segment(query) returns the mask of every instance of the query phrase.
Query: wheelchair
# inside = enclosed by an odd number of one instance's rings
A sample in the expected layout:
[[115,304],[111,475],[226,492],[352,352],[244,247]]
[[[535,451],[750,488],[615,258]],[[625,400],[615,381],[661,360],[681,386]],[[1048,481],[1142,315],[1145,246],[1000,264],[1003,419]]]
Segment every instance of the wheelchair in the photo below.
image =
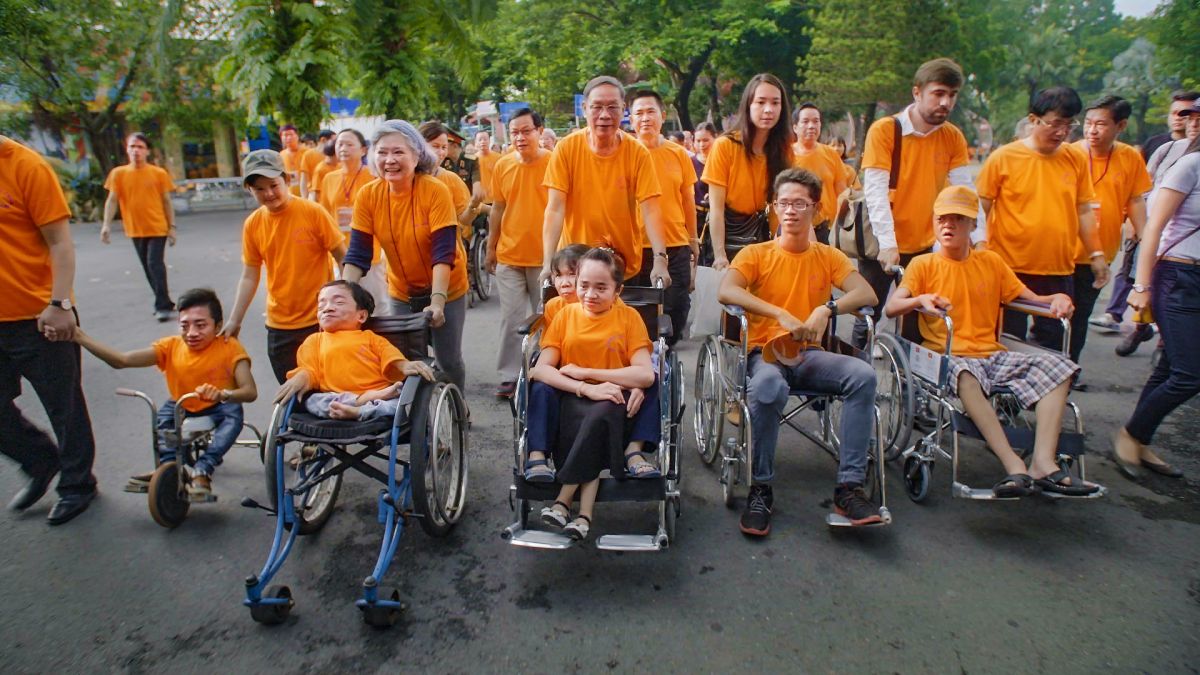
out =
[[488,216],[481,214],[473,221],[470,235],[464,239],[464,248],[467,254],[468,262],[469,295],[468,302],[469,306],[474,306],[475,302],[485,302],[491,295],[493,275],[488,271],[486,262],[488,230]]
[[[656,504],[658,516],[654,535],[607,534],[596,538],[596,548],[603,550],[630,552],[660,551],[667,549],[676,532],[676,520],[680,513],[680,486],[681,476],[679,456],[681,422],[684,410],[683,370],[676,353],[665,344],[672,331],[670,318],[663,313],[665,291],[660,283],[655,288],[626,286],[621,290],[621,300],[638,311],[652,339],[652,360],[656,369],[660,417],[656,459],[662,477],[631,480],[620,480],[602,476],[596,502],[635,502]],[[532,502],[554,502],[562,485],[558,483],[532,483],[524,480],[523,469],[527,455],[527,427],[530,383],[529,371],[535,361],[540,335],[546,321],[539,310],[517,329],[524,339],[522,364],[513,399],[513,482],[510,486],[510,504],[518,519],[503,530],[500,536],[514,546],[536,549],[564,550],[576,543],[564,534],[529,528]],[[555,294],[553,288],[543,287],[543,303]]]
[[[749,349],[748,340],[749,329],[747,313],[741,306],[723,305],[722,332],[706,337],[698,356],[694,383],[695,407],[693,430],[701,460],[710,467],[720,454],[719,480],[725,505],[733,509],[737,500],[751,486],[753,439],[747,398]],[[841,399],[835,395],[793,388],[788,395],[799,400],[784,411],[779,422],[793,429],[838,460]],[[881,423],[880,397],[877,393],[873,438],[870,445],[864,490],[873,502],[880,504],[881,522],[869,526],[889,525],[893,520],[887,504],[881,447],[885,448],[894,441],[894,429],[890,437]],[[871,352],[874,340],[874,327],[870,307],[847,315],[863,317],[867,323],[867,346],[861,351],[837,336],[837,316],[831,317],[823,343],[824,351],[865,359]],[[854,527],[848,518],[832,512],[825,517],[827,525],[835,528]],[[815,431],[796,419],[806,410],[814,412],[817,418]]]
[[[245,579],[246,596],[244,602],[256,622],[273,625],[285,621],[295,603],[289,586],[270,584],[290,554],[297,536],[317,533],[332,515],[344,475],[350,468],[382,483],[377,496],[378,521],[383,525],[383,539],[374,568],[362,583],[362,595],[356,602],[366,623],[377,628],[394,625],[402,609],[399,590],[381,586],[406,525],[414,518],[428,535],[442,538],[451,532],[465,509],[468,469],[467,405],[458,387],[444,380],[429,382],[412,375],[402,384],[396,416],[362,421],[331,420],[310,415],[294,397],[275,406],[265,441],[265,477],[270,506],[263,506],[248,497],[242,505],[266,510],[275,516],[274,535],[267,558],[260,572]],[[364,326],[391,341],[411,360],[427,358],[428,320],[424,313],[401,317],[372,317]],[[293,471],[287,460],[289,446],[300,456]],[[383,459],[382,467],[367,462]],[[402,446],[407,446],[407,460],[402,455]]]
[[[898,437],[887,456],[888,461],[900,460],[905,491],[912,501],[921,503],[929,497],[934,462],[940,458],[951,462],[951,497],[988,501],[1017,500],[1021,497],[997,497],[990,488],[973,488],[961,480],[959,473],[961,437],[965,436],[983,442],[982,434],[951,395],[950,362],[953,338],[953,320],[943,311],[932,313],[919,308],[917,312],[935,318],[944,324],[947,337],[943,352],[938,353],[901,337],[900,321],[916,317],[898,317],[896,334],[881,334],[875,337],[883,360],[895,365],[888,386],[889,394],[899,404],[893,408]],[[1030,412],[1023,409],[1015,395],[1005,387],[996,387],[989,397],[1010,444],[1023,459],[1028,459],[1034,448],[1034,422]],[[1067,404],[1071,431],[1061,431],[1058,445],[1057,464],[1071,474],[1072,483],[1086,479],[1083,419],[1076,404],[1068,399]],[[998,335],[1000,343],[1012,352],[1069,354],[1070,319],[1061,318],[1064,334],[1061,351],[1049,350],[1005,334]],[[1014,300],[1001,308],[1020,312],[1035,317],[1056,319],[1046,306]],[[1103,487],[1095,493],[1077,496],[1042,491],[1043,496],[1058,499],[1089,499],[1102,497],[1108,491]],[[951,452],[943,449],[943,435],[948,430],[951,436]],[[919,425],[925,427],[913,443],[907,443]]]
[[[180,397],[177,402],[173,429],[164,431],[167,442],[177,447],[175,460],[159,463],[161,443],[157,426],[157,408],[152,398],[144,392],[119,387],[114,393],[118,395],[139,398],[146,402],[150,410],[152,449],[155,469],[148,485],[132,480],[125,486],[124,491],[137,494],[147,494],[150,514],[154,521],[161,526],[172,529],[184,523],[192,503],[212,503],[217,501],[217,495],[210,493],[202,497],[189,493],[190,471],[211,442],[216,425],[211,416],[185,416],[184,402],[200,398],[196,393],[189,393]],[[243,430],[249,429],[255,438],[238,439],[233,446],[259,448],[261,457],[263,435],[253,424],[243,422]]]

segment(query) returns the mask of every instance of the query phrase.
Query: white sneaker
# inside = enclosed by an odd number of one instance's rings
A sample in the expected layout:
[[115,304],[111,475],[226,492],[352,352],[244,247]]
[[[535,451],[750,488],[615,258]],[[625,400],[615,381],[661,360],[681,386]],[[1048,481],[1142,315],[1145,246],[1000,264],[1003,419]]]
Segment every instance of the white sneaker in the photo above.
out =
[[1120,331],[1121,323],[1113,319],[1109,313],[1103,313],[1102,315],[1089,318],[1088,323],[1093,326],[1110,331]]

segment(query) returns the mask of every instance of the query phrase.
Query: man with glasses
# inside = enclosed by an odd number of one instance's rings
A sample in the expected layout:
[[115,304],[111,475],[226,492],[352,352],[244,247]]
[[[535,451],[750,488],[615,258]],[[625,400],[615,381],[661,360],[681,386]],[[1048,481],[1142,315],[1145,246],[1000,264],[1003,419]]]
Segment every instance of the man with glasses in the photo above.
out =
[[587,128],[564,138],[553,151],[544,184],[549,190],[543,229],[543,268],[539,279],[549,279],[551,272],[551,261],[556,250],[575,243],[591,246],[608,245],[625,259],[625,278],[634,278],[641,268],[643,232],[653,251],[651,282],[661,279],[667,287],[671,283],[659,203],[661,191],[649,150],[621,130],[620,125],[625,103],[623,86],[612,76],[599,76],[589,81],[583,90]]
[[[998,148],[988,159],[977,179],[979,197],[987,217],[988,247],[996,252],[1030,290],[1039,295],[1063,293],[1075,299],[1074,277],[1077,246],[1081,240],[1094,277],[1093,286],[1100,289],[1108,280],[1109,273],[1093,210],[1095,198],[1086,153],[1064,141],[1079,124],[1074,118],[1084,107],[1076,91],[1066,87],[1052,87],[1037,92],[1031,99],[1029,110],[1030,133],[1026,137]],[[1031,339],[1044,348],[1062,349],[1063,330],[1059,320],[1039,317],[1034,319]],[[1024,340],[1028,332],[1028,314],[1006,311],[1003,331]]]
[[[781,417],[791,389],[801,387],[842,397],[839,466],[833,504],[836,512],[858,526],[881,522],[879,507],[870,501],[863,490],[873,420],[876,377],[872,365],[856,357],[822,351],[822,340],[831,317],[876,304],[875,292],[842,251],[811,240],[813,214],[819,211],[823,187],[818,177],[803,169],[788,169],[776,176],[773,206],[781,231],[774,240],[747,246],[738,253],[721,283],[719,301],[744,307],[749,319],[748,401],[753,446],[752,487],[739,527],[743,533],[754,536],[769,535],[773,497],[774,459]],[[831,298],[834,286],[844,292],[836,301]]]

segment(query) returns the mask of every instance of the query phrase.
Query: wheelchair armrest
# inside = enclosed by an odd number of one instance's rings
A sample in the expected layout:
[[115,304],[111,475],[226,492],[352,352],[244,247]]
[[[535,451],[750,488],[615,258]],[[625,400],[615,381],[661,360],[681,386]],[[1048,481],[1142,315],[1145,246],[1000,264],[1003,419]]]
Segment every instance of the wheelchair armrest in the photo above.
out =
[[671,337],[673,330],[673,323],[670,316],[664,314],[658,317],[658,337]]
[[1050,309],[1050,305],[1025,301],[1015,300],[1003,305],[1004,309],[1009,309],[1025,313],[1034,316],[1047,318],[1057,320],[1067,320],[1066,317],[1059,317],[1054,315]]
[[724,304],[722,306],[725,313],[737,317],[743,317],[747,315],[744,308],[738,305]]
[[542,313],[536,313],[523,320],[517,327],[517,334],[522,335],[528,335],[533,333],[542,327],[544,316]]
[[400,392],[398,403],[399,407],[403,408],[413,402],[418,388],[423,378],[418,375],[409,375],[405,379]]

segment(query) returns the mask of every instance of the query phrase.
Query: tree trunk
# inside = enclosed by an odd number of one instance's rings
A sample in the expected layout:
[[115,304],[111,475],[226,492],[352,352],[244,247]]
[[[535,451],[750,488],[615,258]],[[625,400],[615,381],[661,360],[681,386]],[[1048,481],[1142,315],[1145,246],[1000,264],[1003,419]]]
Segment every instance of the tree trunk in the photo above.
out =
[[689,60],[687,70],[677,74],[673,72],[673,79],[678,78],[677,87],[677,94],[674,106],[676,109],[681,127],[686,130],[694,130],[690,114],[690,97],[695,88],[699,78],[716,47],[716,42],[714,38],[706,47],[704,51]]
[[877,102],[870,102],[865,109],[863,119],[863,123],[859,125],[855,131],[855,147],[859,150],[860,156],[864,149],[866,132],[875,119],[878,107]]
[[719,101],[718,80],[716,72],[710,68],[709,73],[710,86],[709,95],[709,121],[716,125],[719,131],[722,131],[721,117],[720,112]]

